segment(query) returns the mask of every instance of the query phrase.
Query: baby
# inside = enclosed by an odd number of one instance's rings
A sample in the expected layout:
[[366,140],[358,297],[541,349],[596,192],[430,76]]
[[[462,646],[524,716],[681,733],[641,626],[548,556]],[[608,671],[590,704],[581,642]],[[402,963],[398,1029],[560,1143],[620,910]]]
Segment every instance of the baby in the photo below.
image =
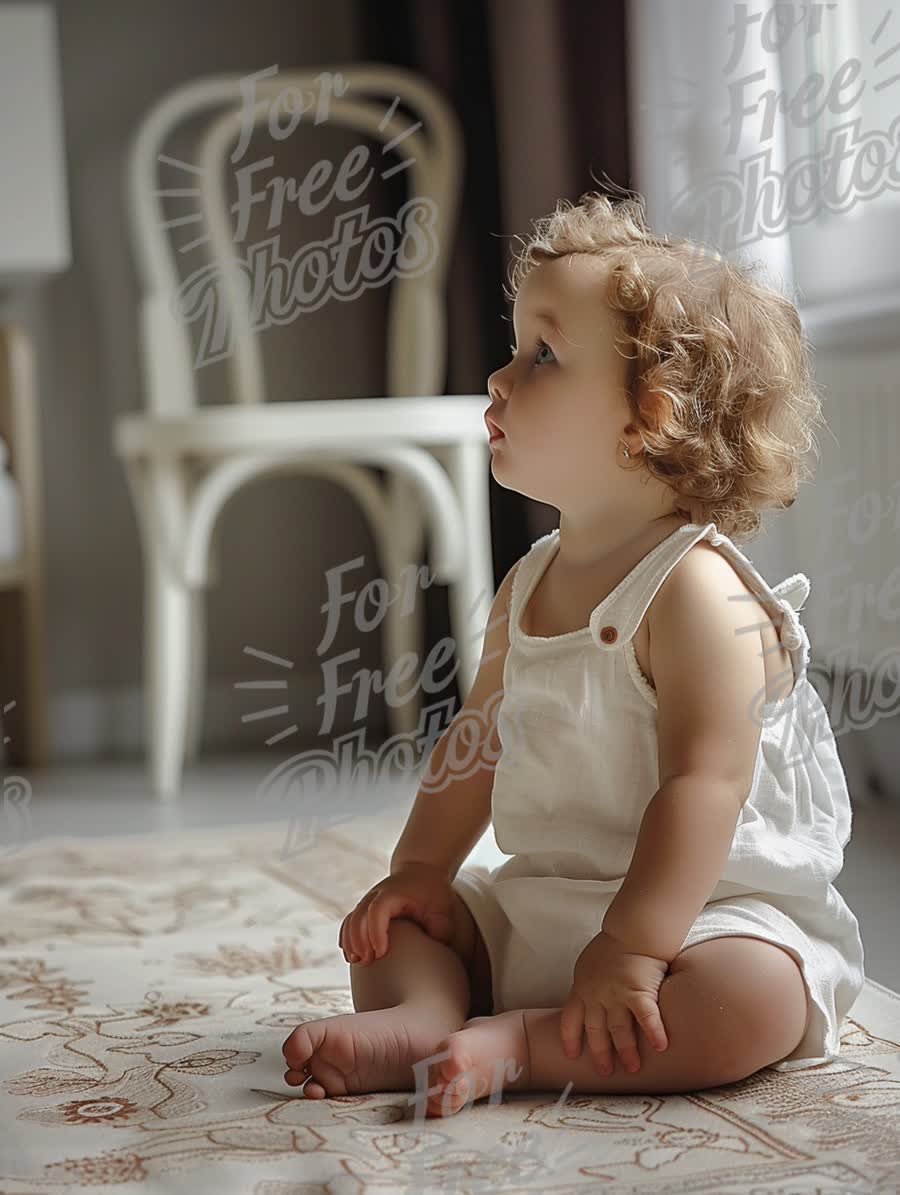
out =
[[[559,528],[537,541],[503,579],[492,604],[478,675],[456,719],[435,747],[423,782],[385,878],[366,893],[341,925],[338,942],[349,961],[355,1013],[304,1022],[283,1043],[288,1081],[313,1098],[385,1090],[417,1090],[427,1116],[450,1114],[484,1095],[575,1087],[581,1092],[654,1093],[696,1090],[740,1080],[767,1066],[783,1071],[828,1061],[839,1054],[841,1021],[865,983],[857,920],[834,887],[852,825],[849,795],[824,706],[808,678],[809,640],[797,614],[811,587],[801,572],[771,587],[732,540],[757,534],[764,509],[784,510],[795,500],[821,415],[800,320],[793,303],[743,268],[692,242],[654,237],[645,225],[641,201],[589,194],[540,221],[514,265],[513,359],[489,378],[492,473],[498,483],[560,509]],[[453,776],[446,753],[462,719],[480,737],[480,767]],[[507,861],[493,871],[463,863],[490,823]]]

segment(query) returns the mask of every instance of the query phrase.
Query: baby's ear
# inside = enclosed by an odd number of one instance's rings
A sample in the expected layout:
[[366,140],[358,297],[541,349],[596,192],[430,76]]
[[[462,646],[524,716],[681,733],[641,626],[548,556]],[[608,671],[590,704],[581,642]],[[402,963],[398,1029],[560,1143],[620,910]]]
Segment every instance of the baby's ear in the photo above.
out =
[[637,383],[636,396],[641,420],[648,427],[657,431],[672,415],[672,402],[668,395],[649,390],[645,381],[641,379]]

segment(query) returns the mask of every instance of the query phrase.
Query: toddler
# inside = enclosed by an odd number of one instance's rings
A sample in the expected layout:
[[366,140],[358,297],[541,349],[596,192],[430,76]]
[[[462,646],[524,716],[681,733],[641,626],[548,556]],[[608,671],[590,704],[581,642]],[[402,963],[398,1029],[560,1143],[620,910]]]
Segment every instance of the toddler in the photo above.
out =
[[[343,921],[338,942],[349,961],[355,1013],[305,1022],[285,1040],[286,1080],[313,1098],[379,1090],[420,1090],[427,1116],[446,1115],[501,1090],[651,1093],[697,1090],[739,1080],[766,1066],[786,1070],[828,1061],[839,1054],[839,1028],[865,981],[858,922],[834,886],[852,826],[848,790],[823,703],[807,677],[810,643],[798,614],[811,586],[800,572],[771,587],[735,543],[759,532],[762,510],[788,508],[795,499],[821,414],[799,316],[792,302],[742,267],[688,240],[655,237],[647,228],[640,198],[617,201],[592,193],[537,222],[512,271],[515,339],[511,361],[488,379],[491,468],[496,482],[560,509],[559,528],[539,539],[502,581],[491,608],[479,673],[458,717],[479,737],[479,766],[454,776],[446,763],[451,726],[437,744],[389,870]],[[507,861],[494,870],[462,864],[490,824]]]

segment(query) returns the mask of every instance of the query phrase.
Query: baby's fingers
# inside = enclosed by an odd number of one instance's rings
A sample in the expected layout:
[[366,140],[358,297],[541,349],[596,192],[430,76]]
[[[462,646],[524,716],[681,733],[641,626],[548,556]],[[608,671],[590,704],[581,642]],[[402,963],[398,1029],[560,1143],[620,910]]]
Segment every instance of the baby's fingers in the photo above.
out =
[[389,905],[376,895],[355,918],[352,942],[354,954],[350,961],[366,965],[382,957],[388,951],[387,928],[390,918]]
[[598,1003],[587,1010],[585,1029],[589,1050],[594,1062],[595,1068],[600,1075],[607,1076],[613,1074],[615,1067],[613,1041],[616,1031],[608,1024],[606,1007]]
[[381,957],[388,951],[387,929],[390,919],[390,914],[377,898],[368,906],[366,922],[366,934],[372,961]]
[[348,923],[345,935],[345,954],[349,962],[356,963],[365,961],[369,948],[366,935],[367,909],[357,909],[353,912]]
[[583,1000],[572,991],[561,1012],[560,1021],[560,1026],[562,1045],[566,1057],[573,1059],[580,1056],[582,1048],[584,1028],[584,1014],[585,1008]]
[[352,961],[355,952],[352,941],[352,927],[353,911],[345,916],[340,928],[338,938],[338,944],[348,962]]
[[627,1007],[623,1006],[609,1013],[608,1029],[616,1050],[621,1059],[626,1071],[630,1073],[637,1072],[640,1068],[640,1058],[632,1013]]
[[653,999],[648,997],[646,1002],[640,1002],[633,1010],[635,1019],[650,1043],[657,1051],[664,1051],[668,1046],[667,1036],[661,1016],[658,1005]]

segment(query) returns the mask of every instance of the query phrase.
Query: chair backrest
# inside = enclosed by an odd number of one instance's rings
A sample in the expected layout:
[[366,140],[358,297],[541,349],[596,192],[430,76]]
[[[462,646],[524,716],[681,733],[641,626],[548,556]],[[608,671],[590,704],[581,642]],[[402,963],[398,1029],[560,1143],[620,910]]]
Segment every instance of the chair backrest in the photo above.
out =
[[[294,71],[271,78],[235,74],[212,76],[183,85],[161,98],[143,118],[130,146],[127,182],[127,212],[139,286],[139,335],[147,405],[152,413],[165,416],[190,413],[197,405],[195,366],[226,357],[233,401],[251,405],[265,400],[265,386],[258,332],[266,324],[256,307],[249,262],[236,251],[227,194],[226,155],[252,128],[269,119],[274,101],[286,95],[302,100],[294,137],[310,122],[305,102],[315,103],[317,125],[324,111],[330,123],[370,135],[384,144],[383,154],[394,152],[401,162],[383,171],[382,179],[402,169],[408,171],[408,198],[395,219],[380,224],[373,234],[385,236],[392,227],[409,259],[408,267],[393,267],[387,311],[387,396],[433,395],[442,391],[446,361],[445,289],[461,188],[462,138],[457,117],[441,93],[415,73],[383,64],[352,64],[345,66]],[[223,105],[227,107],[205,129],[196,166],[169,158],[161,151],[173,129],[182,121]],[[168,228],[197,223],[203,232],[192,244],[208,241],[209,266],[181,283]],[[346,188],[357,187],[369,155],[360,144],[335,172]],[[200,213],[166,221],[161,199],[171,195],[199,195]],[[196,186],[176,191],[160,191],[159,163],[170,163],[188,171]],[[201,349],[195,358],[188,322],[200,320]],[[396,109],[401,103],[414,115],[414,123]],[[249,77],[254,89],[250,104],[244,100]]]

